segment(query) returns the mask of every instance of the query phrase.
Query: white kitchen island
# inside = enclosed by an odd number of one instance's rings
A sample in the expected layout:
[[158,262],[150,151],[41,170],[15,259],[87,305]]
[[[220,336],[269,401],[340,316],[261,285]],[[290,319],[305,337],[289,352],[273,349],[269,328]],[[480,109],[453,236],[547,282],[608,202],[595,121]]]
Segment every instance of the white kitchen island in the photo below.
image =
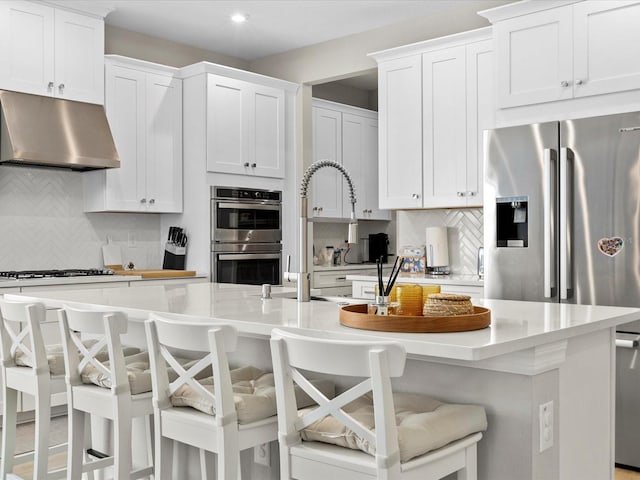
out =
[[[300,304],[295,300],[276,296],[290,290],[273,287],[273,299],[261,300],[259,286],[197,283],[182,285],[95,289],[6,295],[15,298],[42,301],[51,309],[67,304],[113,307],[127,312],[131,319],[129,341],[144,344],[142,321],[150,311],[202,316],[233,323],[243,336],[234,360],[242,364],[250,363],[268,368],[270,364],[268,338],[273,327],[284,326],[395,340],[404,344],[409,355],[405,375],[394,384],[397,390],[421,392],[452,402],[481,404],[486,407],[489,425],[478,451],[479,480],[594,480],[613,479],[613,450],[615,361],[614,332],[616,325],[640,319],[640,309],[596,306],[584,306],[493,300],[473,300],[492,310],[492,325],[486,329],[470,332],[439,334],[401,334],[350,329],[339,324],[339,304],[319,300]],[[242,458],[247,479],[278,479],[277,457],[272,448],[272,468],[252,464],[250,454]],[[540,406],[546,404],[549,415],[541,415]],[[541,420],[548,422],[541,434]]]

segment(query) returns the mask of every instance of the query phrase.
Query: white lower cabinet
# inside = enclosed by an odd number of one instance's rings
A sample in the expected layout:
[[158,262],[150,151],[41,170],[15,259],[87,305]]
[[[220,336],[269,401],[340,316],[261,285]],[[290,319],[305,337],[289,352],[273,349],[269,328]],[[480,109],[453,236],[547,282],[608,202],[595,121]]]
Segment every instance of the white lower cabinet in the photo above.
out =
[[83,177],[85,212],[111,211],[151,213],[180,213],[182,209],[182,80],[175,78],[176,69],[117,56],[106,56],[106,97],[105,108],[121,163],[120,168],[87,172]]

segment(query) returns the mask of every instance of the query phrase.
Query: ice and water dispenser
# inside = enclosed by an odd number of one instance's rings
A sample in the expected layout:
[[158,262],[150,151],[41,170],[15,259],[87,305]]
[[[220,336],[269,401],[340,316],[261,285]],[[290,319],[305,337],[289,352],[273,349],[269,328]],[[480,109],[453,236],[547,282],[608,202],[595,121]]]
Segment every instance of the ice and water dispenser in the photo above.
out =
[[518,196],[516,197],[502,197],[496,198],[496,203],[497,247],[528,247],[528,197],[524,196]]

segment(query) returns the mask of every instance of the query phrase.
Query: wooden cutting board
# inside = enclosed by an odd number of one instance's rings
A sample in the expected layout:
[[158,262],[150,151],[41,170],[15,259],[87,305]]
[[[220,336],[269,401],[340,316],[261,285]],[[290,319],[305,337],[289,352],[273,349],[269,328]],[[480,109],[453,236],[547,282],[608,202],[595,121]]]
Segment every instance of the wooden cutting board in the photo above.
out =
[[195,271],[177,270],[172,270],[168,269],[162,270],[114,270],[114,274],[119,275],[129,275],[140,276],[144,278],[155,278],[174,277],[178,277],[195,276],[196,272]]

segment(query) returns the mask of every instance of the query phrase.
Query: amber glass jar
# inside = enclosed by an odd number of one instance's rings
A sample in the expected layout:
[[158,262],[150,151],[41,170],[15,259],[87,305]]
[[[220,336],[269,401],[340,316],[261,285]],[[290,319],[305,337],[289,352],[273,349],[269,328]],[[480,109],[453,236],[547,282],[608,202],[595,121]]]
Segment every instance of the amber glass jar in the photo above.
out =
[[422,293],[423,311],[424,309],[424,305],[427,301],[429,293],[430,294],[434,294],[441,293],[441,286],[439,285],[422,285]]
[[396,312],[398,315],[417,316],[421,316],[423,307],[422,296],[422,288],[420,285],[410,284],[401,284],[396,286],[396,296],[398,304]]

